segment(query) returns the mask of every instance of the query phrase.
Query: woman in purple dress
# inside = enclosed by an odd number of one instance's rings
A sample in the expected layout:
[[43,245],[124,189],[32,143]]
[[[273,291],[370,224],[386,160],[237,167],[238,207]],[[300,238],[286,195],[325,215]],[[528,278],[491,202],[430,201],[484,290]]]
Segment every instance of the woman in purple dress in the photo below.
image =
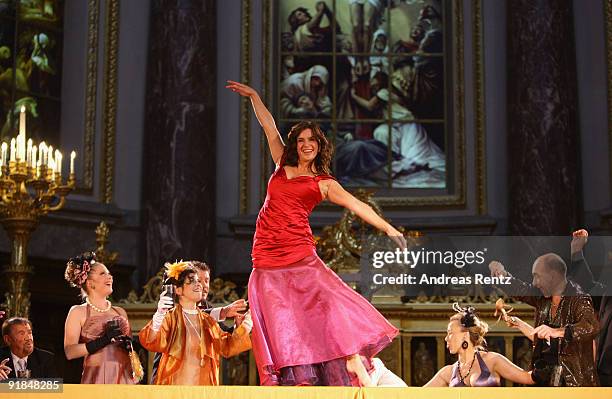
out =
[[488,331],[488,324],[478,318],[473,307],[462,308],[456,303],[452,306],[457,313],[450,318],[445,339],[449,353],[458,355],[458,360],[454,364],[443,367],[425,386],[430,387],[499,387],[501,378],[520,384],[533,385],[535,376],[517,366],[504,356],[498,353],[486,351],[486,343],[485,336]]

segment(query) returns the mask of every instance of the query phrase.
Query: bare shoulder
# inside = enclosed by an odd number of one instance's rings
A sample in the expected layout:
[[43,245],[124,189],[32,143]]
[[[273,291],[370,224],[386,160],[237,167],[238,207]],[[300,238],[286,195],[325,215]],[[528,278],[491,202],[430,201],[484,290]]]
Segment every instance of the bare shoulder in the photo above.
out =
[[330,189],[332,188],[334,184],[339,185],[334,179],[322,179],[318,181],[319,188],[323,199],[328,199]]
[[75,305],[71,307],[69,311],[67,316],[67,320],[76,321],[78,321],[82,323],[85,319],[86,317],[86,310],[87,304],[82,304],[80,305]]
[[453,365],[445,365],[438,373],[438,375],[443,379],[446,384],[449,384],[450,380],[451,380],[452,376]]
[[501,360],[507,359],[501,354],[496,352],[481,352],[483,351],[479,352],[479,353],[484,362],[487,364],[493,365]]
[[76,317],[81,315],[85,316],[86,315],[86,311],[87,305],[85,302],[85,304],[75,305],[71,307],[69,311],[69,315],[72,315]]

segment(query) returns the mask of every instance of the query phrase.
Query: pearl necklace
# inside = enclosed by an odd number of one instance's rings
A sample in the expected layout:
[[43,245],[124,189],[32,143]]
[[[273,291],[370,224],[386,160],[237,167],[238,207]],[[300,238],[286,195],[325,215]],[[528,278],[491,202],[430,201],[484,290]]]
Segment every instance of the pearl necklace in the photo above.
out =
[[101,309],[92,304],[89,300],[89,298],[86,298],[86,303],[95,311],[102,313],[108,312],[111,308],[112,306],[110,302],[111,301],[106,300],[106,301],[108,305],[106,309]]

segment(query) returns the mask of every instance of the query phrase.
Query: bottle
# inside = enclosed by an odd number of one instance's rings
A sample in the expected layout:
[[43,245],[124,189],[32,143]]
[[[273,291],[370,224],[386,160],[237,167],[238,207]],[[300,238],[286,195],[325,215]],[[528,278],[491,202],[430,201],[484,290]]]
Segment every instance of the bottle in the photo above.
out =
[[173,284],[167,283],[169,284],[164,284],[162,287],[162,291],[165,291],[165,296],[169,297],[173,302],[174,305],[174,301],[175,287]]

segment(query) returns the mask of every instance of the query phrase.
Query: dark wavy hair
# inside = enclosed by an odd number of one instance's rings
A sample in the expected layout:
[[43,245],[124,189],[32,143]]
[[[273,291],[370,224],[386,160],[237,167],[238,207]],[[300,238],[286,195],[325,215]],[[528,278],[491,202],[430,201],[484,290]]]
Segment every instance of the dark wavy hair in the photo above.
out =
[[293,126],[289,132],[287,141],[283,155],[283,163],[290,166],[297,166],[298,162],[297,141],[300,134],[306,129],[310,129],[318,143],[318,151],[316,157],[310,165],[310,169],[315,175],[326,174],[331,174],[330,166],[333,153],[333,147],[324,134],[320,127],[316,122],[308,121],[302,121]]

